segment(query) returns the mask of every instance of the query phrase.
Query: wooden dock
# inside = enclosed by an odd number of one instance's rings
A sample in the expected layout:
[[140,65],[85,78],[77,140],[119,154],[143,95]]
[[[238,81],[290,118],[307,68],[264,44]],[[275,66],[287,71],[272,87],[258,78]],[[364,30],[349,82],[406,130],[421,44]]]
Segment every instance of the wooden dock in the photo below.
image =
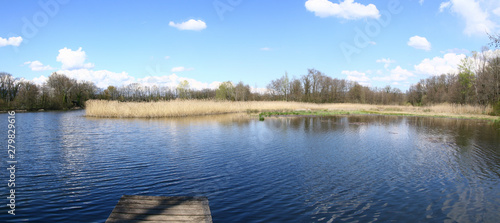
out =
[[175,197],[147,196],[123,195],[105,223],[130,222],[145,222],[149,223],[170,222],[212,222],[211,214],[208,203],[208,199],[205,197]]

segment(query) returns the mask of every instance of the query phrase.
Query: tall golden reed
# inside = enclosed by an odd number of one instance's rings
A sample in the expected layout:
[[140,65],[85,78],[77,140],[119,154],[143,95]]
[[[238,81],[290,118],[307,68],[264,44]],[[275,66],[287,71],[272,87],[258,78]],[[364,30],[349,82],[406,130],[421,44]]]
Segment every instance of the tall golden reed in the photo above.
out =
[[152,102],[125,102],[98,100],[91,100],[86,102],[86,116],[91,117],[141,118],[178,117],[185,116],[204,115],[245,112],[250,111],[301,110],[301,109],[318,110],[359,111],[376,111],[380,113],[422,114],[428,115],[432,114],[441,115],[472,115],[481,116],[492,111],[491,107],[484,107],[465,105],[442,104],[426,107],[402,106],[387,106],[363,104],[320,104],[296,102],[272,101],[259,101],[237,102],[225,101],[203,100],[179,100]]

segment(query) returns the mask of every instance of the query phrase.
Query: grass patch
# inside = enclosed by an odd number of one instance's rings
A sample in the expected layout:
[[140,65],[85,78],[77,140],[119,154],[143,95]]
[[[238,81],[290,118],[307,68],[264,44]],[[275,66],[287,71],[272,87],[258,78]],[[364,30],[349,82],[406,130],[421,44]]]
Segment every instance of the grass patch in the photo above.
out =
[[402,108],[392,107],[389,107],[387,108],[382,109],[385,111],[403,111],[403,109]]
[[362,114],[371,114],[371,112],[367,111],[333,111],[323,110],[320,110],[316,111],[281,111],[261,112],[259,115],[259,120],[263,121],[265,117],[278,116],[334,116],[341,115]]

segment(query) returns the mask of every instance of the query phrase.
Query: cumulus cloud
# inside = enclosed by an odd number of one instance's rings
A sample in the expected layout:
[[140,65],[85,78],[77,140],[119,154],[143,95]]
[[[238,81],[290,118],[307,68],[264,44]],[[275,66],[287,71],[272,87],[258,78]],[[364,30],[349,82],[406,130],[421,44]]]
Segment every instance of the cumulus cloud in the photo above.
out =
[[190,20],[180,23],[175,23],[172,21],[169,22],[169,26],[174,27],[180,30],[187,30],[200,31],[207,28],[207,26],[205,22],[201,20],[197,20],[191,19]]
[[[181,81],[186,80],[190,83],[190,88],[199,90],[206,88],[216,89],[221,82],[215,81],[211,83],[205,83],[189,78],[180,77],[173,73],[169,75],[162,75],[158,73],[141,78],[137,78],[124,71],[120,72],[116,72],[105,70],[93,70],[94,65],[89,63],[85,63],[86,58],[86,54],[81,47],[75,51],[66,48],[59,50],[59,54],[56,60],[62,63],[62,68],[56,72],[62,74],[79,81],[90,81],[100,88],[106,88],[109,86],[116,86],[118,87],[125,86],[136,83],[142,86],[151,86],[155,85],[161,87],[176,87]],[[45,66],[39,61],[29,61],[24,64],[29,65],[32,70],[44,70],[55,69],[49,66]],[[42,75],[31,80],[37,84],[45,84],[48,78]],[[194,68],[175,67],[171,70],[177,72],[192,70]]]
[[44,66],[41,62],[36,60],[37,61],[29,61],[24,63],[25,65],[29,65],[32,71],[41,71],[51,70],[55,69],[53,68],[49,65]]
[[452,2],[443,2],[440,4],[439,11],[442,12],[446,9],[450,7],[451,3]]
[[9,45],[18,47],[16,46],[18,46],[22,43],[23,39],[20,35],[19,37],[9,37],[8,39],[0,37],[0,47],[8,46]]
[[39,77],[32,78],[34,79],[32,80],[35,84],[40,85],[42,85],[46,83],[48,79],[48,77],[46,77],[43,75],[42,75]]
[[[74,69],[72,70],[60,70],[56,72],[66,75],[71,78],[81,81],[91,81],[96,84],[97,87],[102,88],[106,88],[109,86],[115,86],[119,87],[137,83],[143,86],[154,86],[175,88],[181,81],[186,80],[190,83],[190,88],[200,90],[206,88],[216,89],[221,82],[213,81],[215,82],[207,83],[201,82],[191,78],[180,77],[174,73],[169,75],[153,76],[148,76],[141,78],[136,78],[130,75],[126,72],[121,72],[119,73],[106,70],[97,70],[97,71],[86,69]],[[44,83],[48,79],[44,76],[40,76],[39,78],[34,78],[33,81],[38,84]]]
[[353,20],[365,18],[379,18],[380,16],[379,10],[372,4],[365,5],[358,3],[354,2],[354,0],[346,0],[337,4],[338,3],[333,3],[327,0],[308,0],[305,4],[306,9],[311,12],[314,12],[315,15],[323,18],[332,16],[349,20]]
[[442,54],[447,53],[462,54],[469,54],[470,52],[470,51],[466,49],[452,48],[454,49],[449,49],[445,51],[441,51]]
[[424,37],[416,36],[414,36],[410,38],[407,44],[412,47],[418,49],[429,51],[431,50],[431,45],[429,41]]
[[193,68],[187,68],[180,66],[182,67],[175,67],[171,69],[171,72],[177,72],[190,71],[195,69]]
[[496,8],[496,9],[492,11],[495,15],[500,16],[500,7]]
[[213,89],[218,88],[221,82],[216,81],[209,83],[207,83],[201,82],[191,78],[180,77],[175,74],[175,73],[170,75],[156,76],[150,76],[142,78],[136,79],[138,80],[134,83],[138,83],[145,86],[152,86],[154,85],[159,86],[163,86],[173,88],[177,87],[180,82],[185,80],[188,81],[190,88],[193,89],[199,90],[209,88],[209,89]]
[[376,60],[377,63],[384,63],[384,68],[386,69],[391,65],[389,64],[394,63],[397,61],[393,60],[389,59],[391,58],[384,58]]
[[491,58],[500,57],[500,49],[496,49],[498,50],[490,50],[479,53],[481,54],[486,58]]
[[83,69],[90,69],[94,67],[94,64],[90,63],[85,63],[85,61],[87,57],[85,51],[82,51],[82,47],[81,46],[78,50],[74,51],[65,47],[65,48],[59,50],[59,54],[56,59],[57,61],[62,63],[62,67],[60,67],[64,70]]
[[344,75],[347,75],[347,80],[354,81],[355,81],[362,85],[368,86],[370,85],[369,80],[370,82],[370,78],[364,72],[344,70],[340,72]]
[[415,75],[411,72],[398,66],[397,67],[391,70],[389,75],[380,77],[373,77],[373,80],[382,81],[392,82],[401,81],[407,80],[410,76],[411,77]]
[[[439,9],[441,13],[446,9],[450,9],[450,11],[460,16],[465,22],[465,26],[464,33],[468,35],[484,35],[486,32],[491,33],[499,26],[489,18],[488,11],[484,10],[481,6],[482,1],[468,0],[449,0],[451,1],[441,3]],[[496,9],[491,12],[495,13]]]
[[454,73],[458,72],[458,64],[467,56],[463,54],[448,53],[441,57],[435,57],[431,59],[425,58],[427,59],[422,60],[420,64],[414,66],[416,73],[430,75],[438,75],[450,73]]
[[133,83],[137,80],[126,72],[118,73],[106,70],[98,70],[96,71],[88,69],[74,69],[70,70],[62,70],[56,71],[69,77],[77,80],[86,81],[91,81],[101,88],[106,88],[111,85],[115,86],[119,86]]
[[270,92],[268,88],[264,88],[254,87],[250,86],[250,91],[253,93],[257,93],[264,94]]

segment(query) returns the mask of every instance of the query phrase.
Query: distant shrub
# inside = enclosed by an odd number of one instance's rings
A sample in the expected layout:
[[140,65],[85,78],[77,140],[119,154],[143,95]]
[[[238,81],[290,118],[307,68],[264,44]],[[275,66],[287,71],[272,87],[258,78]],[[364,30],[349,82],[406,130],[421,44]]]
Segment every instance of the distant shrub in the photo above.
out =
[[383,109],[386,111],[403,111],[403,109],[402,108],[392,107],[390,107],[388,108]]
[[491,115],[496,116],[500,116],[500,101],[497,102],[497,103],[493,105],[493,112],[492,110]]

